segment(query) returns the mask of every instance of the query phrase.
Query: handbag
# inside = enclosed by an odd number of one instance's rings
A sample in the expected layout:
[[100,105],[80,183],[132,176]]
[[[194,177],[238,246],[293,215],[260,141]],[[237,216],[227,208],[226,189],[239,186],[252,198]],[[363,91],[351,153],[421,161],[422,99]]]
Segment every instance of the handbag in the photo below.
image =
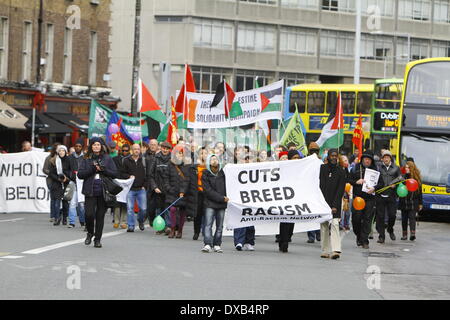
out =
[[117,203],[116,195],[111,194],[106,188],[105,185],[105,183],[103,183],[103,195],[105,203],[106,203],[106,207],[114,207],[118,204]]
[[123,189],[120,185],[116,183],[113,179],[107,176],[103,175],[100,176],[100,177],[102,181],[104,189],[108,191],[110,194],[115,196],[119,194]]
[[74,182],[72,181],[70,181],[68,185],[66,187],[64,193],[63,200],[66,201],[71,201],[73,197],[74,193],[76,189],[76,186]]

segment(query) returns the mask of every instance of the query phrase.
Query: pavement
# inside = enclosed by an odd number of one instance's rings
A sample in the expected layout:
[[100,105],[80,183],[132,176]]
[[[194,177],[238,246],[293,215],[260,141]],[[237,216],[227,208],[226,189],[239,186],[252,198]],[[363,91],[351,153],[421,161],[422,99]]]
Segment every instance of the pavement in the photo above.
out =
[[224,237],[222,247],[225,253],[201,253],[202,237],[197,241],[193,241],[193,222],[186,223],[183,239],[169,239],[165,236],[156,234],[147,224],[144,232],[137,229],[133,234],[112,227],[112,216],[106,215],[102,249],[84,245],[85,234],[79,224],[75,229],[51,225],[48,214],[0,214],[0,300],[67,300],[111,299],[116,300],[136,299],[223,300],[287,300],[322,299],[331,300],[450,299],[450,254],[450,222],[420,222],[417,228],[417,241],[400,241],[400,221],[396,222],[397,241],[391,241],[388,236],[384,245],[371,241],[369,251],[356,247],[354,233],[343,233],[341,259],[333,260],[320,258],[320,243],[308,244],[305,233],[295,234],[289,247],[289,253],[280,253],[273,236],[257,236],[254,252],[243,251],[239,252],[234,249],[232,237]]

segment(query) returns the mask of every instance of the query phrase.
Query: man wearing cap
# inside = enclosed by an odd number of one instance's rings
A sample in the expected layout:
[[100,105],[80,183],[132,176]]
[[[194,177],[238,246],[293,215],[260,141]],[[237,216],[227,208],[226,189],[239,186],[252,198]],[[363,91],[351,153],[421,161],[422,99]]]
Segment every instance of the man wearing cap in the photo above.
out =
[[394,164],[392,153],[388,150],[383,150],[382,156],[381,158],[382,162],[378,168],[380,172],[380,181],[383,187],[392,186],[376,196],[376,228],[379,234],[378,243],[385,243],[385,215],[387,210],[388,218],[388,223],[387,230],[392,241],[396,240],[394,232],[394,227],[397,209],[397,201],[396,187],[394,184],[402,179],[401,173],[399,167]]
[[380,183],[381,179],[378,180],[378,184],[375,188],[371,188],[368,192],[363,192],[362,189],[364,182],[364,178],[366,169],[378,170],[374,163],[374,153],[370,150],[366,150],[361,157],[361,162],[356,164],[354,169],[349,176],[349,181],[352,185],[354,198],[359,197],[363,198],[365,201],[365,207],[361,210],[356,210],[353,206],[352,211],[352,220],[353,230],[357,238],[357,246],[361,246],[365,249],[369,249],[369,241],[368,237],[371,230],[371,224],[374,216],[376,200],[375,195],[375,190],[379,189],[382,183]]

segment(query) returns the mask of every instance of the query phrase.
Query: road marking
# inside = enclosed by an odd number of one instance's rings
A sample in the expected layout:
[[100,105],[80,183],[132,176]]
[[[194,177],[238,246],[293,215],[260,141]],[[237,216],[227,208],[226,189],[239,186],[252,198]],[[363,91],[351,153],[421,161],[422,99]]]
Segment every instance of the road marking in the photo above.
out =
[[[63,242],[47,246],[40,248],[29,250],[21,253],[26,254],[32,254],[34,255],[43,253],[49,251],[77,244],[84,243],[85,239],[86,238],[75,240]],[[102,239],[114,236],[125,233],[127,231],[116,231],[104,234],[103,233]]]
[[2,259],[19,259],[25,257],[23,256],[16,256],[10,255],[12,256],[2,256]]
[[2,220],[0,220],[0,224],[2,222],[14,222],[23,220],[26,218],[18,218],[14,219]]

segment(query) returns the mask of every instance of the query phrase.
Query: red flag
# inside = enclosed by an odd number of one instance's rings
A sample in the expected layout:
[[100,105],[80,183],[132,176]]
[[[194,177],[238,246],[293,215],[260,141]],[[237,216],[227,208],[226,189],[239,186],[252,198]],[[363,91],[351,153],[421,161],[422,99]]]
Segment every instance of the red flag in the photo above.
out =
[[176,110],[173,97],[171,97],[172,106],[171,111],[171,118],[168,130],[167,140],[172,146],[176,145],[178,141],[177,130],[177,123]]
[[161,110],[160,106],[158,104],[154,98],[151,93],[142,81],[143,80],[139,79],[139,92],[140,96],[139,97],[139,101],[138,112],[144,113],[145,112]]
[[42,111],[42,108],[45,104],[45,94],[44,96],[41,92],[37,92],[34,97],[33,100],[33,108],[37,108],[38,107],[37,111]]
[[183,120],[187,120],[189,115],[188,108],[187,97],[186,92],[196,92],[195,84],[192,73],[190,67],[186,63],[185,68],[185,78],[178,97],[176,103],[175,110],[179,113],[183,113]]
[[352,141],[353,143],[359,151],[359,159],[360,161],[363,151],[362,153],[363,143],[363,135],[364,137],[362,126],[362,117],[361,112],[356,126],[354,130],[353,135]]

